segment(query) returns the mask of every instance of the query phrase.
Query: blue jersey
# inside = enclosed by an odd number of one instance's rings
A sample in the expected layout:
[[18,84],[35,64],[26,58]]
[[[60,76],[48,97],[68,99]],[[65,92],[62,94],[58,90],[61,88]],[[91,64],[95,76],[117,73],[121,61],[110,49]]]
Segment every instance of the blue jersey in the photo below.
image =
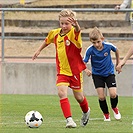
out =
[[89,60],[90,58],[91,60],[92,74],[103,76],[105,77],[111,74],[114,74],[114,65],[111,58],[111,49],[114,52],[116,52],[117,49],[116,46],[115,47],[112,43],[106,42],[102,42],[103,46],[103,49],[100,51],[96,49],[93,45],[89,46],[87,50],[86,49],[86,53],[84,59],[83,59],[86,64]]

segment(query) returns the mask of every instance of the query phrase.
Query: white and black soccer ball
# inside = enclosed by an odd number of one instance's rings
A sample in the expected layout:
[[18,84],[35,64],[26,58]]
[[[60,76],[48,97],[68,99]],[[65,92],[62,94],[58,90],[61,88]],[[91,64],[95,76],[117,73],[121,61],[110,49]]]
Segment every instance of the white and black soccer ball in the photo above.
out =
[[43,118],[41,114],[37,111],[29,111],[25,116],[25,123],[28,127],[33,128],[39,128],[37,127],[41,126],[42,122],[43,122]]

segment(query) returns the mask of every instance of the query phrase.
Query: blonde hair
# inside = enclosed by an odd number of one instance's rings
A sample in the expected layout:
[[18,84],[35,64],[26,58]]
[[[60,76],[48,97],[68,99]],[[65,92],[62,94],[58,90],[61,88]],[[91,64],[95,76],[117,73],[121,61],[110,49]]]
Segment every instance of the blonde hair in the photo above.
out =
[[90,41],[91,40],[98,40],[100,38],[104,38],[103,35],[100,30],[96,27],[94,27],[94,28],[89,34]]
[[70,17],[76,19],[76,12],[73,11],[69,9],[64,9],[60,12],[59,17],[60,20],[60,17]]

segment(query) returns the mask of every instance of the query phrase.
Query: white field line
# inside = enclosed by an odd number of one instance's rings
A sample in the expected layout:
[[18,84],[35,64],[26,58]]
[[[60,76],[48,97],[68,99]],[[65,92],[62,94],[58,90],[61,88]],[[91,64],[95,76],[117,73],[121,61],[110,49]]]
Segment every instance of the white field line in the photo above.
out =
[[[13,123],[9,122],[11,123],[5,122],[0,122],[0,125],[12,125],[21,124],[25,124],[24,120],[22,123],[22,121],[20,122],[11,122]],[[59,121],[48,121],[50,122],[47,121],[46,123],[57,123],[58,122],[62,123],[63,122],[67,122],[65,120],[61,120]],[[90,118],[89,121],[102,120],[104,119],[102,118]],[[75,122],[79,122],[79,120],[74,120]]]
[[[19,122],[11,122],[13,123],[9,122],[11,123],[5,122],[0,122],[0,125],[18,125],[25,124],[24,120],[23,122],[21,121],[17,121]],[[55,121],[49,121],[43,122],[48,124],[49,123],[58,123],[56,122],[61,123],[63,122],[64,124],[66,121],[67,120],[62,120],[58,121],[54,120]],[[90,118],[89,121],[103,120],[103,118]],[[81,120],[76,119],[78,120],[74,120],[75,122],[79,122]],[[133,125],[133,121],[131,121],[132,126]],[[42,123],[42,124],[43,124],[43,123]]]

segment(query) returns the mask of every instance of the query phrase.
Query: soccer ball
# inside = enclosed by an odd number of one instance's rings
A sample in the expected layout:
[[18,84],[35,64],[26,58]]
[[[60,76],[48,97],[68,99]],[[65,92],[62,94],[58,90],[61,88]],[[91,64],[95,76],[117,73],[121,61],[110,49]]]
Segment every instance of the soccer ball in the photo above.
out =
[[43,118],[41,114],[37,111],[29,111],[25,116],[25,123],[28,127],[33,128],[39,128],[37,127],[41,126],[42,122],[43,122]]

